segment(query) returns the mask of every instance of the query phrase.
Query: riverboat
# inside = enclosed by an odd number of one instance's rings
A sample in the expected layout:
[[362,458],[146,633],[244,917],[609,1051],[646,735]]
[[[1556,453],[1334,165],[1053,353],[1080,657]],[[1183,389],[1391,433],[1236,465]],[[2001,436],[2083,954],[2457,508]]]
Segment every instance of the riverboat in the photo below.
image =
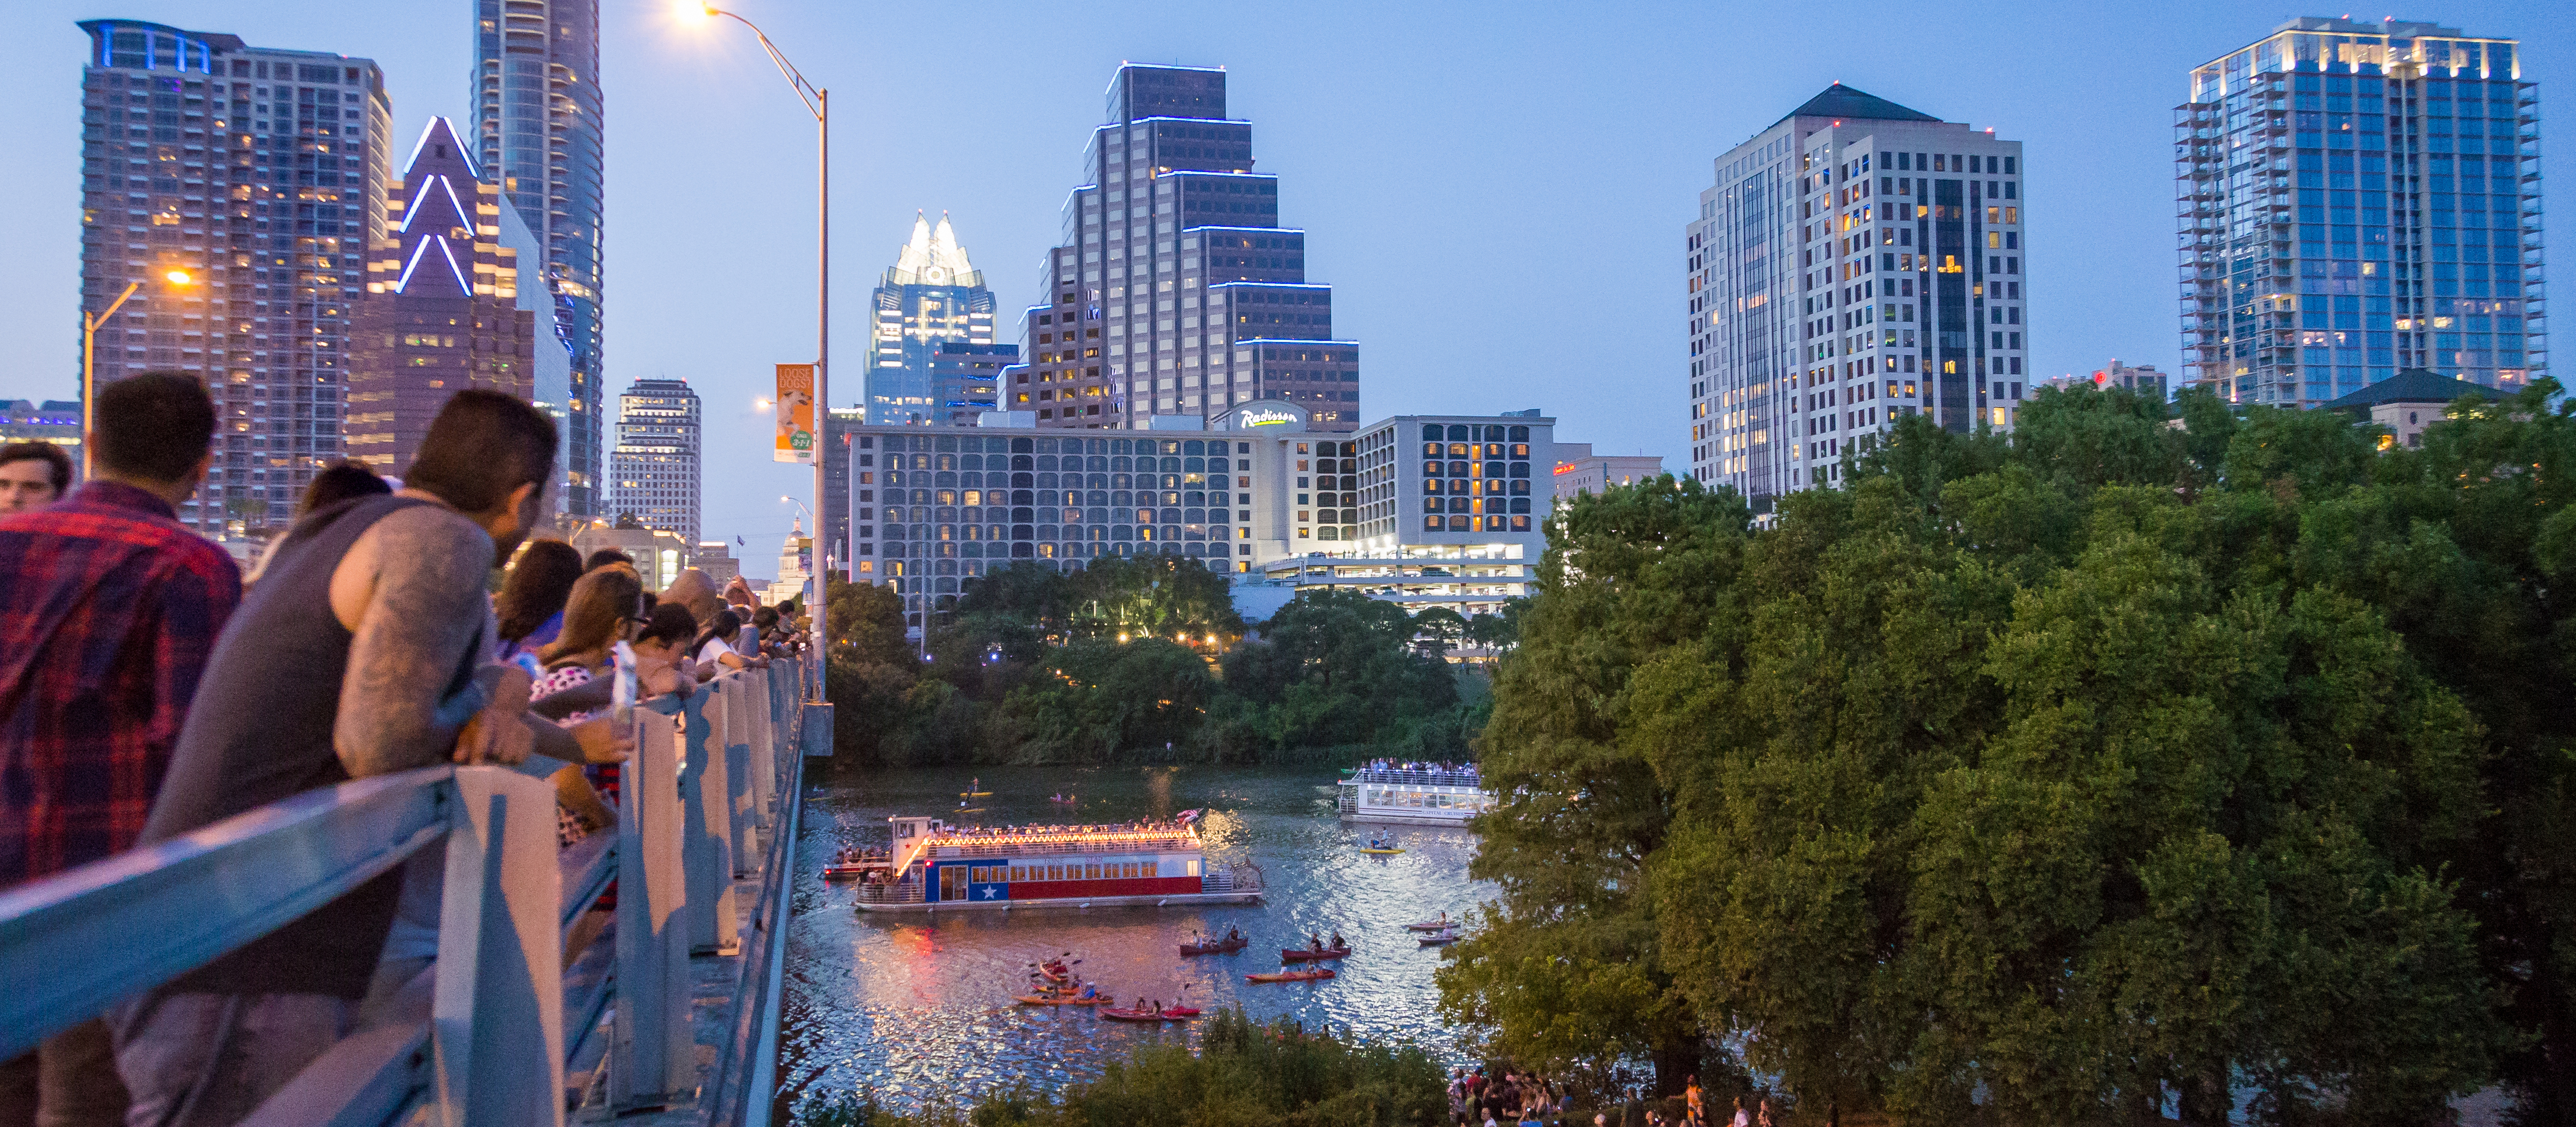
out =
[[1085,825],[961,827],[930,817],[892,817],[892,849],[868,864],[855,889],[857,910],[873,912],[922,912],[1053,907],[1163,906],[1260,903],[1263,885],[1260,869],[1245,863],[1217,871],[1206,861],[1193,810],[1174,822],[1150,825]]
[[1481,776],[1471,771],[1360,768],[1341,779],[1336,788],[1340,820],[1350,822],[1464,826],[1469,819],[1492,808],[1495,799],[1482,788]]

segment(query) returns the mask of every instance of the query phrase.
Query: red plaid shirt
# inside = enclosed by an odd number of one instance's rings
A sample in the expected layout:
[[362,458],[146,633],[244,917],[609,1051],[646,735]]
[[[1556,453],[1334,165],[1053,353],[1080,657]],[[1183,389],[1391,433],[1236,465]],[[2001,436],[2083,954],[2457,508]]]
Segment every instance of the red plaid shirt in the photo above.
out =
[[0,888],[14,886],[129,849],[142,829],[216,637],[241,597],[240,571],[227,552],[177,524],[171,505],[144,490],[112,482],[91,482],[52,508],[0,518]]

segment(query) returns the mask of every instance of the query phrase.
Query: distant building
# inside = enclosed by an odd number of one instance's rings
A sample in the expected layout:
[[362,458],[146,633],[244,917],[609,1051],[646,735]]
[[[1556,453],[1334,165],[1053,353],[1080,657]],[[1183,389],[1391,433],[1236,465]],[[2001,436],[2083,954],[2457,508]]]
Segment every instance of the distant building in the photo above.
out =
[[2521,43],[2424,22],[2303,16],[2191,70],[2188,100],[2175,108],[2175,167],[2181,259],[2183,381],[2211,387],[2230,403],[2315,407],[2392,378],[2400,367],[2424,368],[2509,392],[2545,374],[2542,214],[2543,185],[2537,83],[2521,80]]
[[603,477],[606,389],[602,356],[601,303],[604,290],[604,103],[600,78],[599,0],[475,0],[475,75],[477,165],[498,187],[543,251],[542,261],[521,260],[532,274],[542,274],[556,311],[555,327],[566,349],[568,378],[562,390],[541,386],[539,397],[564,423],[561,445],[567,478],[566,508],[575,515],[596,516],[608,500]]
[[1696,218],[1685,227],[1691,474],[1706,484],[1733,486],[1765,514],[1780,494],[1838,480],[1840,459],[1905,413],[1922,413],[1952,432],[2010,428],[2023,396],[2030,330],[2025,318],[2026,206],[2022,144],[1836,84],[1714,160],[1714,184],[1700,193]]
[[1144,430],[1160,416],[1210,416],[1255,400],[1292,402],[1307,412],[1316,431],[1348,432],[1359,426],[1359,345],[1333,336],[1332,287],[1306,281],[1306,232],[1280,226],[1278,177],[1254,172],[1250,122],[1227,117],[1227,72],[1212,68],[1127,64],[1109,84],[1107,123],[1094,129],[1085,153],[1085,181],[1065,202],[1064,243],[1050,251],[1040,281],[1045,298],[1022,314],[1027,368],[1010,373],[1003,406],[1035,412],[1040,427]]
[[975,426],[982,413],[997,409],[997,389],[1005,370],[1017,366],[1019,347],[1015,344],[941,342],[931,357],[930,376],[938,413],[931,421],[936,425]]
[[796,598],[816,572],[818,565],[814,558],[814,540],[804,534],[800,516],[792,521],[790,536],[783,542],[779,559],[779,579],[769,585],[764,603],[774,603]]
[[567,540],[574,548],[585,556],[604,547],[623,551],[633,558],[647,590],[658,591],[666,587],[692,565],[691,543],[673,532],[627,523],[612,524],[608,520],[595,518],[573,529]]
[[828,516],[824,518],[825,542],[834,570],[846,580],[849,574],[850,454],[852,432],[864,423],[864,409],[839,408],[830,410],[824,421],[823,454],[826,468],[822,509]]
[[2505,392],[2422,368],[2408,368],[2385,380],[2324,404],[2324,409],[2344,411],[2387,428],[2391,433],[2382,439],[2382,449],[2399,444],[2411,448],[2421,446],[2421,436],[2426,427],[2445,418],[2445,408],[2463,396],[2472,395],[2492,401],[2504,398]]
[[1557,443],[1555,463],[1551,471],[1553,497],[1567,500],[1579,493],[1600,493],[1610,486],[1631,484],[1652,479],[1663,473],[1661,457],[1656,455],[1595,455],[1589,443]]
[[2168,402],[2171,398],[2172,391],[2168,375],[2151,366],[2123,364],[2114,357],[2104,369],[2095,370],[2088,377],[2069,375],[2053,377],[2043,382],[2047,386],[2066,388],[2081,383],[2089,383],[2099,388],[2121,387],[2156,402]]
[[644,526],[673,532],[687,545],[699,544],[701,503],[701,401],[684,380],[649,379],[636,381],[620,396],[618,441],[611,460],[610,507],[618,520],[630,517]]
[[356,302],[342,429],[345,454],[386,474],[401,475],[412,463],[433,418],[457,391],[479,387],[530,400],[534,355],[540,331],[535,314],[519,306],[517,251],[499,242],[502,205],[497,188],[482,182],[447,119],[432,117],[414,147],[408,169],[390,187],[388,236],[369,246],[366,291]]
[[[385,235],[390,109],[379,69],[370,60],[323,52],[250,47],[237,36],[104,18],[79,23],[89,37],[81,71],[81,311],[102,313],[131,282],[142,285],[96,336],[95,379],[100,386],[149,369],[185,371],[205,381],[223,418],[216,459],[197,494],[178,505],[179,519],[204,535],[239,540],[269,512],[287,513],[316,469],[342,457],[342,395],[367,246]],[[64,330],[77,334],[81,322],[65,310]],[[187,284],[168,284],[172,270],[186,271]]]
[[0,401],[0,444],[29,441],[46,442],[60,446],[79,464],[82,441],[81,422],[81,405],[78,401],[47,400],[40,403],[26,400]]
[[699,542],[693,557],[694,565],[720,588],[740,575],[739,562],[731,555],[731,545],[721,540]]
[[[866,370],[866,418],[874,424],[970,425],[979,407],[969,407],[963,384],[943,393],[936,367],[943,344],[992,345],[995,299],[956,238],[945,214],[935,229],[919,214],[911,236],[873,293],[874,319],[870,364]],[[979,397],[989,406],[991,394]]]

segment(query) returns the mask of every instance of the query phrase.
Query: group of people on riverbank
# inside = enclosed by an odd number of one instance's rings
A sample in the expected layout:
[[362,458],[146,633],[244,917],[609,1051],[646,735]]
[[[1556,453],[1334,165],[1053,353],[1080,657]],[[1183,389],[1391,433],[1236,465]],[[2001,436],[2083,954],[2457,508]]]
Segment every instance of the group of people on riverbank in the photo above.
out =
[[[225,505],[220,496],[192,502],[216,457],[217,410],[200,379],[184,373],[144,373],[100,388],[87,440],[94,471],[76,490],[60,451],[0,447],[0,890],[23,886],[319,788],[446,763],[516,766],[553,761],[560,843],[612,823],[618,770],[635,743],[609,719],[612,649],[629,644],[646,693],[680,692],[725,670],[758,664],[779,642],[777,612],[752,606],[747,587],[720,594],[703,575],[653,596],[622,552],[581,557],[561,541],[535,541],[494,600],[486,583],[543,520],[558,438],[552,421],[525,401],[493,391],[462,390],[442,408],[401,480],[349,461],[322,470],[250,572],[178,520],[180,506]],[[224,1127],[246,1117],[342,1036],[409,1017],[405,990],[436,957],[443,852],[435,849],[294,921],[0,1064],[0,1124],[148,1122],[166,1127]],[[567,958],[597,934],[601,919],[575,933]]]
[[1505,1071],[1497,1078],[1489,1078],[1482,1067],[1473,1070],[1455,1069],[1447,1089],[1453,1122],[1468,1127],[1487,1127],[1491,1125],[1545,1124],[1550,1114],[1564,1111],[1563,1096],[1553,1082],[1537,1075]]

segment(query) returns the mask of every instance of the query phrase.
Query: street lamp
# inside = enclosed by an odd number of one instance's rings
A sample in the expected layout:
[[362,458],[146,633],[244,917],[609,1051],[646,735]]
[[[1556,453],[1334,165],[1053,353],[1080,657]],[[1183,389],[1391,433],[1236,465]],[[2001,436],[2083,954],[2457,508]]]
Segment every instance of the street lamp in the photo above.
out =
[[[92,472],[95,388],[94,383],[94,348],[95,334],[143,284],[144,279],[137,279],[129,284],[106,310],[94,315],[84,311],[84,335],[82,391],[82,476],[85,481],[91,478]],[[185,270],[172,269],[163,274],[163,279],[173,286],[187,286],[193,280]]]
[[[814,401],[817,416],[818,446],[829,423],[828,393],[829,207],[829,138],[828,91],[810,83],[756,24],[737,14],[703,2],[695,6],[704,17],[729,17],[752,31],[761,46],[818,122],[818,357],[815,367]],[[817,562],[821,565],[810,610],[815,652],[828,657],[826,622],[828,561],[824,551],[817,551]],[[829,459],[823,450],[817,449],[814,460],[816,505],[824,502]],[[812,690],[817,700],[823,699],[824,679],[817,675]],[[816,541],[819,547],[826,542],[818,523]]]

